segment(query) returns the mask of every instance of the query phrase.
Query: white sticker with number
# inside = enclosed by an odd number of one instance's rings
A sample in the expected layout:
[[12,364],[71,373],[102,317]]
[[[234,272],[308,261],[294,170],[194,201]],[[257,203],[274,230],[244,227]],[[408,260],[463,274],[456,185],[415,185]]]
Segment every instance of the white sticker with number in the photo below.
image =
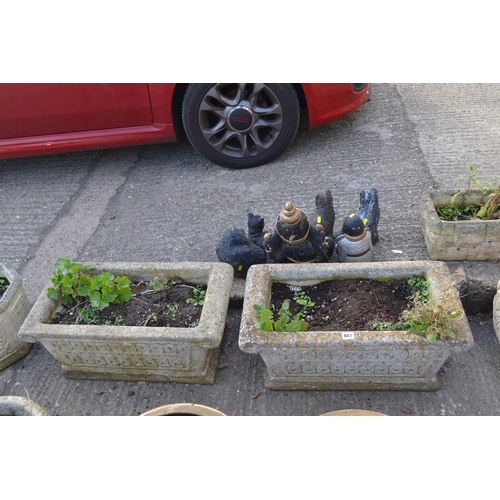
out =
[[342,335],[342,339],[345,340],[354,340],[354,333],[352,332],[343,332]]

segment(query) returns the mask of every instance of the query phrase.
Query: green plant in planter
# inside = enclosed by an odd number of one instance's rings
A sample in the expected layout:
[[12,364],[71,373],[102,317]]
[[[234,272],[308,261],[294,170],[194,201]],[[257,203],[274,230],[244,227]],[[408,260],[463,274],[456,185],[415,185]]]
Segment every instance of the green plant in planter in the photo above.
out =
[[[479,183],[477,176],[482,167],[471,165],[464,168],[468,173],[468,184],[466,189],[463,189],[454,194],[449,205],[442,206],[435,209],[438,215],[442,220],[449,221],[468,220],[476,218],[486,220],[497,219],[500,215],[500,186],[494,177],[488,182],[483,185],[478,185]],[[467,204],[460,204],[456,201],[461,195],[465,195],[467,190],[473,187],[477,187],[484,194],[489,193],[487,201],[483,205]],[[464,180],[463,176],[455,179],[455,181]]]
[[450,310],[446,305],[434,305],[429,302],[417,301],[414,307],[403,312],[403,320],[407,325],[408,334],[417,334],[426,337],[429,342],[433,343],[438,339],[444,337],[456,338],[456,336],[451,327],[451,320],[460,316],[462,312]]
[[[156,275],[155,279],[150,281],[149,284],[153,289],[155,291],[159,291],[164,290],[168,287],[169,283],[167,279],[165,278],[161,279],[157,276]],[[172,282],[173,285],[176,282]]]
[[9,285],[9,284],[8,280],[4,278],[0,278],[0,299],[6,291]]
[[190,304],[194,304],[202,306],[204,305],[205,298],[206,292],[201,285],[199,285],[193,288],[193,297],[186,299],[186,303]]
[[408,326],[406,323],[402,322],[394,322],[396,323],[389,322],[385,322],[379,321],[381,322],[377,322],[373,323],[372,328],[376,331],[390,331],[403,330],[407,330]]
[[132,293],[130,287],[130,280],[125,276],[116,277],[107,271],[95,276],[85,273],[93,267],[73,262],[66,257],[60,257],[55,264],[55,270],[51,278],[51,283],[55,286],[49,287],[47,294],[48,297],[55,300],[61,299],[62,305],[67,305],[72,303],[79,298],[88,299],[92,307],[98,310],[102,310],[111,304],[120,304],[126,302],[131,299]]
[[294,317],[289,309],[289,300],[284,300],[282,305],[278,313],[278,318],[275,322],[273,313],[269,308],[265,308],[257,304],[254,304],[254,309],[257,313],[258,319],[257,323],[255,323],[255,327],[263,331],[272,332],[297,332],[304,331],[308,328],[308,323],[301,320],[301,313],[297,313]]
[[417,276],[411,276],[407,281],[408,285],[409,285],[415,289],[413,293],[409,297],[413,302],[418,301],[422,301],[427,302],[429,293],[428,289],[430,282],[424,278]]
[[402,320],[394,323],[390,322],[375,322],[372,326],[375,331],[407,330],[411,334],[417,334],[426,337],[429,342],[434,343],[438,338],[445,337],[455,338],[455,334],[451,328],[451,320],[461,315],[460,311],[453,311],[446,307],[447,300],[443,300],[443,304],[435,305],[428,301],[429,294],[428,291],[429,281],[424,278],[417,276],[411,276],[407,281],[408,285],[412,286],[414,290],[408,298],[412,301],[412,306],[404,311],[402,315]]

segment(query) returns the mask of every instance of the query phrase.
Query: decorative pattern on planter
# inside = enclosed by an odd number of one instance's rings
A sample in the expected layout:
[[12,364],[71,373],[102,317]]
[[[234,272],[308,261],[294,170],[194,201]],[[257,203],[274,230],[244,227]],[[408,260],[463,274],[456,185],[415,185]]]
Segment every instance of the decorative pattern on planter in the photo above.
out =
[[187,282],[206,285],[207,289],[199,324],[193,328],[149,327],[115,325],[111,326],[93,325],[59,325],[49,323],[59,303],[47,297],[47,286],[38,299],[19,334],[23,339],[40,342],[62,365],[63,374],[68,377],[119,380],[141,380],[209,384],[214,384],[220,347],[224,330],[233,277],[233,268],[227,263],[91,263],[95,268],[91,271],[96,274],[105,271],[118,275],[126,275],[133,281],[152,280],[156,277],[170,279],[177,277]]
[[[474,345],[470,328],[452,278],[446,264],[439,262],[421,261],[407,262],[394,262],[263,265],[252,266],[247,277],[239,341],[240,349],[244,352],[261,355],[266,365],[265,387],[269,389],[286,390],[436,390],[439,386],[436,373],[453,351],[466,351]],[[431,344],[423,337],[402,331],[365,331],[345,332],[338,331],[264,332],[254,327],[258,317],[253,308],[255,303],[269,308],[272,284],[276,282],[284,282],[291,285],[304,286],[335,279],[405,279],[411,276],[422,276],[430,281],[430,301],[437,304],[445,295],[450,308],[463,312],[452,324],[456,339],[447,338]]]
[[[500,220],[442,221],[436,211],[436,207],[444,206],[450,204],[452,197],[458,192],[455,190],[437,190],[424,193],[422,197],[420,224],[430,258],[434,260],[500,260]],[[456,203],[480,204],[486,201],[488,193],[484,194],[481,190],[472,190],[465,190],[465,195],[458,196]]]
[[23,322],[27,316],[30,310],[30,305],[23,287],[21,277],[15,272],[7,268],[4,264],[0,263],[0,278],[7,278],[10,284],[6,291],[0,300],[0,371],[24,356],[30,351],[32,344],[24,341],[19,338],[18,333]]

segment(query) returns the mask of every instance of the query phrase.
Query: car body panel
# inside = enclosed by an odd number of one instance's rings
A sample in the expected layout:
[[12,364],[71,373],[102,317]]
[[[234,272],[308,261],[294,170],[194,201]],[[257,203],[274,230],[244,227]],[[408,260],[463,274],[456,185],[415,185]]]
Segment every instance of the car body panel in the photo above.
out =
[[[176,142],[179,138],[178,130],[183,126],[175,118],[175,108],[180,109],[185,84],[163,83],[148,84],[144,83],[48,84],[0,84],[0,159],[150,144]],[[354,92],[351,84],[310,84],[301,84],[306,101],[310,127],[316,127],[344,116],[363,104],[369,96],[369,85],[359,92]]]
[[151,125],[153,121],[148,88],[146,84],[0,84],[0,139],[69,133],[137,126]]
[[345,116],[361,106],[369,98],[371,85],[367,84],[363,90],[356,92],[353,89],[352,84],[328,84],[324,83],[318,84],[312,84],[301,84],[307,101],[309,120],[309,125],[311,128],[320,126]]

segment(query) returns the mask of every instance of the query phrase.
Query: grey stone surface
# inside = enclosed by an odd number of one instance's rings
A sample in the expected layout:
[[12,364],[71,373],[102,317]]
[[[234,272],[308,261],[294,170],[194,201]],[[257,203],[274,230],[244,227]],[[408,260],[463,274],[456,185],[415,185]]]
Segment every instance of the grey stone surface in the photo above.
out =
[[[419,223],[421,194],[430,187],[446,188],[448,183],[463,175],[467,164],[482,165],[481,182],[497,176],[500,144],[500,84],[373,84],[372,100],[353,114],[331,124],[309,131],[303,122],[291,148],[274,163],[248,170],[233,171],[211,164],[185,143],[0,161],[0,260],[20,272],[31,304],[38,297],[51,274],[54,261],[63,254],[80,261],[216,261],[215,245],[225,229],[231,226],[246,228],[247,212],[261,214],[270,230],[285,201],[290,200],[308,214],[313,213],[315,193],[331,188],[337,217],[333,231],[340,229],[343,218],[357,208],[360,188],[378,188],[381,216],[379,225],[380,241],[374,246],[375,260],[429,260]],[[222,345],[215,385],[75,380],[63,378],[59,363],[37,342],[28,355],[0,372],[0,394],[26,396],[26,392],[54,415],[137,415],[149,409],[174,402],[192,402],[218,408],[228,415],[317,415],[344,408],[367,408],[391,415],[500,415],[500,347],[492,326],[492,300],[500,274],[500,263],[451,261],[447,264],[453,272],[462,269],[463,302],[469,301],[468,317],[476,344],[469,351],[452,355],[438,374],[440,390],[432,393],[268,391],[263,386],[263,364],[257,356],[241,352],[237,346],[241,309],[231,308]],[[243,280],[233,280],[233,305],[241,305]]]

